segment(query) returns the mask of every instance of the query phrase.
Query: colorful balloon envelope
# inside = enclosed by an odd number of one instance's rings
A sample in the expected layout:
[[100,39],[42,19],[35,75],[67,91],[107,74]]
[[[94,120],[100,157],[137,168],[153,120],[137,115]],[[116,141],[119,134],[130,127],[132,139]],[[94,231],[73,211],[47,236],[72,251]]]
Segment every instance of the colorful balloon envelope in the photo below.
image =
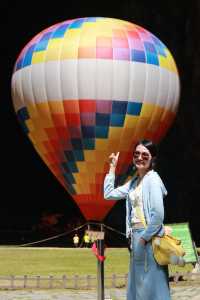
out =
[[133,147],[139,139],[149,139],[157,143],[163,138],[174,119],[177,110],[180,90],[178,73],[173,57],[164,44],[154,35],[138,25],[117,19],[88,17],[65,21],[52,26],[44,30],[32,39],[24,48],[17,59],[12,76],[12,97],[17,116],[23,128],[40,156],[58,180],[71,195],[87,220],[103,220],[115,202],[103,200],[103,181],[108,168],[108,158],[111,153],[120,151],[119,161],[116,174],[119,179],[125,176],[131,165]]

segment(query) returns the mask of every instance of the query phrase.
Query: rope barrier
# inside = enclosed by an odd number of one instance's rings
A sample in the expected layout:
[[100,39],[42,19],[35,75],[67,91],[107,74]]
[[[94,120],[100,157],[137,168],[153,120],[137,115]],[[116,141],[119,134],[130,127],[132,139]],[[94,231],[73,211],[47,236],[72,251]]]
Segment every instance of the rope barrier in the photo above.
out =
[[79,230],[85,226],[87,224],[84,224],[78,227],[73,229],[73,230],[66,232],[56,235],[55,236],[40,240],[33,242],[22,244],[17,246],[20,247],[28,246],[41,243],[47,241],[55,239],[60,237],[63,236],[70,234],[75,231]]
[[119,234],[119,235],[126,236],[126,234],[115,229],[109,226],[102,223],[89,222],[85,224],[92,225],[97,225],[101,226],[102,224],[103,227],[108,229],[109,230]]
[[115,229],[106,225],[102,225],[109,230],[119,234],[119,235],[126,236],[126,234]]
[[95,225],[102,226],[106,229],[107,229],[116,233],[123,236],[126,236],[126,234],[115,229],[102,223],[88,222],[86,222],[86,223],[67,232],[62,233],[51,237],[40,240],[33,242],[23,244],[16,246],[18,247],[22,247],[29,246],[42,243],[47,241],[59,238],[63,236],[65,236],[71,234],[71,233],[79,230],[84,227],[91,225]]

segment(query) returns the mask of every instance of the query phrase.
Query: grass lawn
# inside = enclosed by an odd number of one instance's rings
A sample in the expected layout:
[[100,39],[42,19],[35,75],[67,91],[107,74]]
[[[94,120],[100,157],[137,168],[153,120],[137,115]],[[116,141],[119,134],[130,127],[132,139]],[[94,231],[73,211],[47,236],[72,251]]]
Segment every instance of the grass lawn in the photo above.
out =
[[[0,275],[48,275],[61,276],[65,274],[69,276],[77,274],[80,275],[96,275],[97,271],[97,260],[91,249],[81,248],[76,249],[70,248],[34,248],[0,247]],[[127,248],[107,248],[105,252],[106,258],[104,267],[105,269],[105,275],[109,276],[114,273],[117,274],[124,274],[128,273],[129,255]],[[186,272],[192,269],[192,265],[188,264],[183,268],[170,267],[170,272],[180,271],[181,272]]]
[[[82,275],[88,274],[92,275],[96,275],[97,269],[97,260],[91,249],[81,248],[76,249],[70,248],[34,248],[0,247],[0,275],[52,275],[57,276],[65,274],[69,276],[77,274]],[[127,248],[108,248],[105,252],[106,257],[105,264],[105,274],[109,275],[113,273],[124,274],[128,272],[129,254]]]

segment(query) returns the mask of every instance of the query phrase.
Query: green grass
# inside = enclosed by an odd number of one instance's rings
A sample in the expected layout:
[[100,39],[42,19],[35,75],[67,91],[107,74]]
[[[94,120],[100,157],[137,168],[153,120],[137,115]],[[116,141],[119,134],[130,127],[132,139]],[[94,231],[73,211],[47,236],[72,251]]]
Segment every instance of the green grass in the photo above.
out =
[[[0,247],[0,275],[50,275],[59,276],[65,274],[69,276],[77,274],[82,275],[88,274],[92,275],[96,275],[97,269],[97,260],[91,249],[53,248],[27,248],[5,247]],[[120,274],[124,274],[128,272],[128,267],[129,255],[128,250],[123,248],[117,249],[108,248],[105,252],[106,257],[105,264],[105,274],[110,275],[113,273]]]
[[[61,276],[65,274],[69,276],[77,274],[80,275],[96,275],[97,271],[97,260],[91,249],[80,248],[76,249],[68,248],[30,248],[4,247],[0,247],[0,275],[46,275]],[[114,273],[117,274],[124,274],[128,273],[129,255],[127,248],[107,248],[105,252],[106,257],[105,264],[105,275],[108,276]],[[192,264],[187,264],[184,268],[172,267],[170,265],[170,273],[181,272],[181,273],[191,271],[192,267]]]
[[191,272],[194,267],[193,266],[191,263],[188,263],[183,267],[171,265],[169,265],[169,276],[170,274],[179,273],[184,273],[182,274],[189,272]]

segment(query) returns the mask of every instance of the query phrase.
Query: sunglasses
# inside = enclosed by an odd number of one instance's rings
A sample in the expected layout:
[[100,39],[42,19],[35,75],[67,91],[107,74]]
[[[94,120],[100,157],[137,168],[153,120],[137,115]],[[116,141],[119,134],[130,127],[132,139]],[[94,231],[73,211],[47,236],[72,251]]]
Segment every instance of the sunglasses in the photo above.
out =
[[140,154],[143,160],[148,160],[150,156],[150,154],[146,152],[135,151],[133,155],[134,158],[136,159],[140,157]]

